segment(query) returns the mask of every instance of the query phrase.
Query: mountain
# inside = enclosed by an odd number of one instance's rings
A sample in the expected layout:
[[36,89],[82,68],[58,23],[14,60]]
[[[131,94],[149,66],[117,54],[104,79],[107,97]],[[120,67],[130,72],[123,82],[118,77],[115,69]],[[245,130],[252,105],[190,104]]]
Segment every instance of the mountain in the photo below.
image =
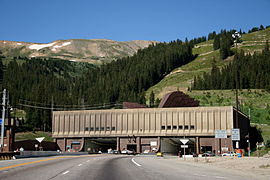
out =
[[131,56],[139,50],[147,47],[152,44],[156,44],[158,41],[150,41],[138,40],[121,42],[117,41],[102,39],[94,39],[90,40],[84,39],[71,39],[69,40],[59,40],[51,42],[47,44],[35,43],[24,42],[8,41],[0,41],[0,51],[4,56],[9,57],[14,57],[18,56],[31,58],[34,57],[41,57],[56,58],[66,60],[82,62],[88,62],[94,64],[98,64],[110,62],[117,59],[122,57]]

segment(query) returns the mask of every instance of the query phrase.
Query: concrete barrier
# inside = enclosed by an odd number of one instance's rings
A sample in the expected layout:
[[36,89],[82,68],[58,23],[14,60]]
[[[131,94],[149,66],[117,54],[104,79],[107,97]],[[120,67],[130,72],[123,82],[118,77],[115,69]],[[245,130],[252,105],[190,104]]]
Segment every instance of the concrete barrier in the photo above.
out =
[[12,159],[12,157],[19,154],[19,152],[0,152],[0,160],[8,160]]

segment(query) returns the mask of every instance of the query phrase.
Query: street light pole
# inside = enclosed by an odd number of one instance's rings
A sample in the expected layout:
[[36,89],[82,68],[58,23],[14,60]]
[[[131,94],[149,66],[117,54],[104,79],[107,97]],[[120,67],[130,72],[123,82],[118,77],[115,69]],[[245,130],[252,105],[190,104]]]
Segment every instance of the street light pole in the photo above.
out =
[[3,94],[2,110],[2,116],[1,131],[1,145],[0,143],[1,147],[1,151],[3,151],[4,145],[4,133],[5,119],[5,111],[6,97],[6,89],[4,89]]

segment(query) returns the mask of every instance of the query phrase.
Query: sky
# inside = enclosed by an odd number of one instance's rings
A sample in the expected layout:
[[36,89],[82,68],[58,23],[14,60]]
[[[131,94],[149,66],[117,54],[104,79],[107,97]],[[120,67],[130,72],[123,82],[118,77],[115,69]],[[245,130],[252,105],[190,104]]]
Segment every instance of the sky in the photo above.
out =
[[184,40],[186,38],[190,39],[202,36],[207,36],[209,32],[215,31],[218,32],[222,29],[241,29],[246,32],[253,27],[262,25],[266,26],[270,25],[270,0],[167,0],[0,0],[0,40],[21,41],[27,42],[48,43],[55,40],[74,39],[109,39],[119,41],[142,40],[152,40],[166,42],[178,39]]

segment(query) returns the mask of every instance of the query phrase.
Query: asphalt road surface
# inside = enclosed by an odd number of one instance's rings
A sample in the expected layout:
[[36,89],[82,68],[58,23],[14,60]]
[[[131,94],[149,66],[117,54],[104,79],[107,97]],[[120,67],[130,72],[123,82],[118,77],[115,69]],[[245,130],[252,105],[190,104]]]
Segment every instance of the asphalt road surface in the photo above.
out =
[[262,179],[255,176],[254,177],[249,174],[245,174],[234,171],[218,168],[211,166],[203,166],[190,164],[175,158],[163,158],[152,156],[140,156],[118,155],[83,155],[79,156],[60,156],[41,158],[35,158],[23,159],[0,161],[0,180],[46,180],[50,179],[57,180],[82,180],[86,179],[101,180],[164,180],[184,179],[200,180],[219,179],[217,180],[228,179],[244,180],[251,179]]

